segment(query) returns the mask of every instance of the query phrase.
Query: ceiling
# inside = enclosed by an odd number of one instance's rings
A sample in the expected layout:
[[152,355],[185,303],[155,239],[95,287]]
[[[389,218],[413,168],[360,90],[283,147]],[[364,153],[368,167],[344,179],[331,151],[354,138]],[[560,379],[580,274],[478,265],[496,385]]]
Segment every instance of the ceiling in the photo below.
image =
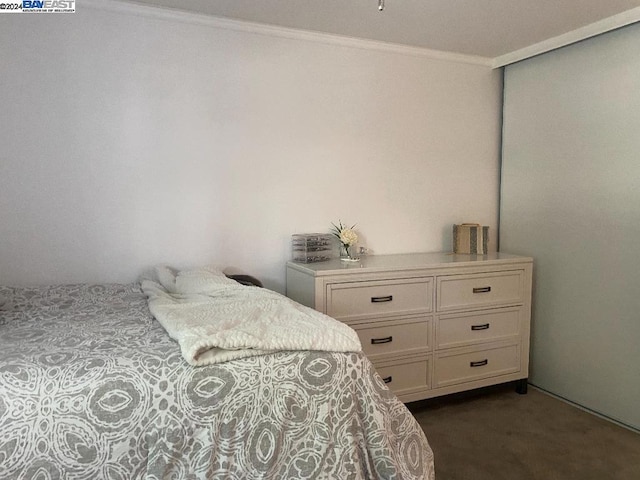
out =
[[[592,32],[582,38],[640,20],[640,0],[386,0],[383,12],[378,11],[378,0],[133,0],[132,3],[145,4],[244,21],[385,42],[492,59],[503,57],[527,49],[577,30]],[[598,28],[586,28],[586,26],[599,22]],[[569,35],[575,42],[580,35]]]

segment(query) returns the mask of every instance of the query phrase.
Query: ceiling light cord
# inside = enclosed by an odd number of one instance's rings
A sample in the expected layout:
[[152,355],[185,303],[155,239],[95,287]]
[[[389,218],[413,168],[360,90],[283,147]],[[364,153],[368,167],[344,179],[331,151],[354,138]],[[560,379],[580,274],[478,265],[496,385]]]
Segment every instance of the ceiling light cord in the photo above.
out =
[[378,0],[378,9],[379,11],[383,11],[385,7],[385,1],[383,0]]

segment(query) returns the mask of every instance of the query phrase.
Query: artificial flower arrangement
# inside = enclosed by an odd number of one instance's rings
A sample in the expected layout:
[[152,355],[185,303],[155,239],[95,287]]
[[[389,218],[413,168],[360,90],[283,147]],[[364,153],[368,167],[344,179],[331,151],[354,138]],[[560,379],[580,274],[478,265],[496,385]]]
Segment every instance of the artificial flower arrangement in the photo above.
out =
[[350,227],[344,226],[340,220],[337,225],[333,223],[331,233],[339,239],[341,247],[340,256],[342,260],[349,261],[355,261],[359,260],[351,248],[358,242],[358,235],[354,230],[355,224]]

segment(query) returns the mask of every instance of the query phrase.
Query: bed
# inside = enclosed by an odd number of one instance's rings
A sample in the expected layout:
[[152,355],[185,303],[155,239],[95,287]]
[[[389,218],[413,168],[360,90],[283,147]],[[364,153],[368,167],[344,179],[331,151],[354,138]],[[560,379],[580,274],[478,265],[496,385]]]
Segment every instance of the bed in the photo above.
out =
[[316,478],[339,479],[434,479],[433,455],[422,430],[405,406],[389,391],[362,352],[276,351],[200,366],[189,365],[177,344],[151,313],[140,283],[60,285],[40,287],[0,287],[0,478],[7,479],[289,479]]

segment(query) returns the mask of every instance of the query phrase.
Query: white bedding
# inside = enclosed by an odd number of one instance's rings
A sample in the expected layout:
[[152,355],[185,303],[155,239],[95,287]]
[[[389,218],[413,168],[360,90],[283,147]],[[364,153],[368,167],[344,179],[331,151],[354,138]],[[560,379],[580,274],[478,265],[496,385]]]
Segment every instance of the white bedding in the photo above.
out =
[[218,270],[211,268],[177,272],[167,267],[155,267],[153,274],[142,280],[142,288],[149,301],[149,309],[171,337],[179,343],[184,358],[192,365],[198,366],[219,363],[240,358],[287,350],[309,350],[339,352],[356,352],[362,350],[357,334],[350,327],[317,311],[301,305],[275,292],[265,289],[244,286],[226,277]]

